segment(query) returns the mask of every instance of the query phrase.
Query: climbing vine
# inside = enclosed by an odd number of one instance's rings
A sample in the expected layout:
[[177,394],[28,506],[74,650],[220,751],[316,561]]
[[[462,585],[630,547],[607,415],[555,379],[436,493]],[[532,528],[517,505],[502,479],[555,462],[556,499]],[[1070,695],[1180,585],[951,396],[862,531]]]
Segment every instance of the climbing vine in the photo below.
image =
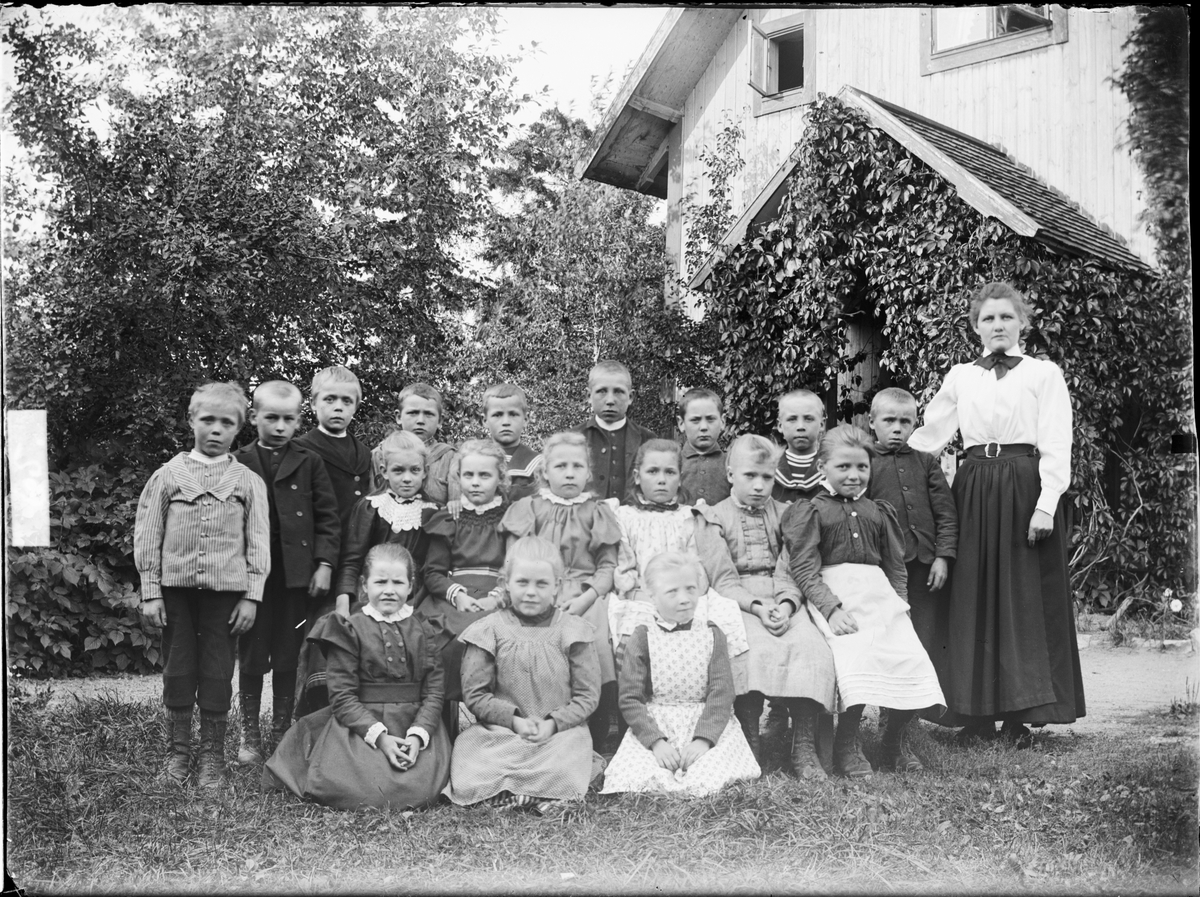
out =
[[[777,218],[752,230],[715,265],[704,301],[718,331],[727,420],[735,431],[769,432],[774,422],[773,400],[785,389],[804,387],[826,392],[861,360],[847,349],[849,322],[865,316],[881,329],[886,345],[879,360],[895,384],[908,387],[924,406],[953,364],[973,356],[978,348],[967,322],[967,296],[982,283],[1004,279],[1026,293],[1038,311],[1025,350],[1057,362],[1065,371],[1074,409],[1073,484],[1065,500],[1074,519],[1072,566],[1077,597],[1097,609],[1111,606],[1130,590],[1194,589],[1195,455],[1171,453],[1172,437],[1190,430],[1191,337],[1187,288],[1176,278],[1107,268],[1091,260],[1061,256],[983,216],[960,199],[954,187],[855,111],[824,95],[811,108],[799,158]],[[843,403],[837,413],[844,420],[866,408]]]

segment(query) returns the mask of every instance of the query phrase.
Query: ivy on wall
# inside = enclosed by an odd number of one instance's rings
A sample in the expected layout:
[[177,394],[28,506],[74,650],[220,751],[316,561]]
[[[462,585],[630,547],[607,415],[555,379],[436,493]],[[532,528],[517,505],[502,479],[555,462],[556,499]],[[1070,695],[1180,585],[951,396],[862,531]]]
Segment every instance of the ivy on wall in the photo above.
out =
[[[1077,597],[1096,609],[1109,607],[1130,590],[1194,589],[1195,456],[1171,454],[1171,436],[1190,429],[1191,337],[1187,288],[1179,279],[1107,268],[1091,260],[1060,256],[979,213],[959,198],[954,187],[856,111],[824,94],[811,109],[799,159],[777,218],[752,230],[715,267],[703,301],[719,332],[720,377],[726,390],[726,419],[734,431],[769,432],[774,422],[774,399],[785,390],[801,387],[826,392],[862,359],[847,350],[849,322],[866,315],[880,329],[887,344],[879,360],[895,384],[910,388],[924,407],[953,364],[973,357],[979,349],[967,321],[967,297],[982,283],[1003,279],[1024,292],[1039,311],[1026,338],[1026,351],[1053,360],[1064,369],[1074,408],[1073,485],[1066,498],[1074,515],[1072,568]],[[866,408],[843,404],[837,416],[844,420]]]

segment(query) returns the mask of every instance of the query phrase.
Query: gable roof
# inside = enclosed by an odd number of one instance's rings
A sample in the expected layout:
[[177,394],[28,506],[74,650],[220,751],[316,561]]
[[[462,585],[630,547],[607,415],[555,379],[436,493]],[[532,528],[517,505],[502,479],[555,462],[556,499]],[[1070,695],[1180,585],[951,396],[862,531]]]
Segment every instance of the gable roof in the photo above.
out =
[[577,176],[666,199],[667,195],[667,140],[670,129],[682,120],[683,108],[692,89],[743,10],[739,8],[669,8],[648,45],[614,97],[574,170]]
[[[986,217],[994,217],[1022,236],[1032,237],[1059,254],[1094,258],[1114,267],[1146,271],[1151,268],[1118,237],[1089,216],[1063,194],[1049,186],[999,148],[847,85],[839,91],[838,98],[865,113],[871,124],[886,133],[954,185],[962,199]],[[750,225],[775,217],[787,180],[799,158],[794,150],[689,281],[689,289],[702,287],[721,258],[744,238]]]

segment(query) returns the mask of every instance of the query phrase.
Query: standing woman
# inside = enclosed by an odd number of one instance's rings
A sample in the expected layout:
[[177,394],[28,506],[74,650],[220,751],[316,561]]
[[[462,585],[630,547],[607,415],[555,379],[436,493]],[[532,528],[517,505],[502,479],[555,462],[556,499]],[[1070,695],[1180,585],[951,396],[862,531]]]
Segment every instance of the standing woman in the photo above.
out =
[[959,430],[968,454],[952,485],[960,521],[958,553],[951,581],[949,675],[945,684],[948,709],[970,720],[960,736],[995,737],[994,720],[1003,720],[1001,736],[1022,747],[1031,744],[1031,732],[1024,724],[1070,723],[1086,714],[1067,566],[1068,535],[1060,500],[1069,485],[1072,411],[1064,375],[1055,363],[1023,355],[1018,336],[1028,328],[1032,310],[1022,294],[1004,282],[983,285],[970,302],[969,320],[983,347],[983,355],[972,363],[954,365],[926,411],[925,424],[910,437],[910,447],[937,455]]

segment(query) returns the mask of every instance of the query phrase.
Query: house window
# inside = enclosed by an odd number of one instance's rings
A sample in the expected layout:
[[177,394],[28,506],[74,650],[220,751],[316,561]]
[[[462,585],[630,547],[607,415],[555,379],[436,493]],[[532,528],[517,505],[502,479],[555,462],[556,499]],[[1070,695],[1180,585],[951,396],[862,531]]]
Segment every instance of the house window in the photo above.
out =
[[812,102],[816,98],[811,83],[811,52],[806,54],[805,13],[800,13],[761,23],[749,22],[749,83],[754,93],[754,114],[758,116]]
[[973,7],[934,7],[921,12],[921,62],[924,75],[1050,46],[1067,41],[1067,12],[1061,6],[1011,4],[1007,5]]

